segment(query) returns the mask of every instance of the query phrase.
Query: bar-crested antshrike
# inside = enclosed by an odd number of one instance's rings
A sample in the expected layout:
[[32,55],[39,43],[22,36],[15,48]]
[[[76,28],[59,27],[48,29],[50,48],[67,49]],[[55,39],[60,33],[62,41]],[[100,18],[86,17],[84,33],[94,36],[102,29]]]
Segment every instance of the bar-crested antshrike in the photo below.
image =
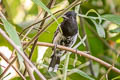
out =
[[[74,11],[70,11],[66,13],[63,17],[64,20],[63,21],[60,25],[62,31],[61,32],[59,27],[58,27],[54,34],[53,43],[53,44],[58,45],[62,45],[68,47],[72,47],[76,41],[78,32],[78,28],[76,20],[76,13]],[[63,50],[58,49],[54,48],[51,58],[51,61],[49,66],[48,71],[52,71],[56,72],[60,63],[60,58],[63,54],[65,51]]]

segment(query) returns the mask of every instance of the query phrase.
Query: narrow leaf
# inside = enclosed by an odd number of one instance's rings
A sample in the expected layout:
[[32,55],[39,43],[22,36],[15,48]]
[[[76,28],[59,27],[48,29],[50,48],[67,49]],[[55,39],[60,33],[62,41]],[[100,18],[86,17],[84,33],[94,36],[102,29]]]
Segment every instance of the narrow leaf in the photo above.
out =
[[120,28],[117,28],[109,31],[112,33],[119,33],[120,32]]
[[66,80],[67,76],[67,73],[69,61],[70,55],[72,53],[68,53],[67,52],[66,57],[64,64],[63,73],[64,71],[64,76],[63,80]]
[[100,37],[104,37],[105,39],[105,32],[103,28],[100,24],[98,24],[93,20],[91,19],[95,26],[98,34]]
[[73,71],[86,78],[90,80],[96,80],[94,79],[86,74],[86,73],[80,70],[76,69],[73,70]]
[[120,78],[120,76],[118,76],[112,79],[113,80],[119,80]]
[[[11,24],[7,21],[3,15],[2,15],[1,19],[4,25],[4,27],[6,31],[15,44],[22,50],[20,51],[23,51],[21,43],[18,35],[15,29],[16,28],[13,28],[12,24]],[[23,63],[23,59],[21,55],[18,53],[17,53],[19,64],[20,62],[20,69],[22,69],[24,65]]]
[[116,24],[120,25],[120,16],[111,14],[108,14],[100,16],[106,20],[110,21]]

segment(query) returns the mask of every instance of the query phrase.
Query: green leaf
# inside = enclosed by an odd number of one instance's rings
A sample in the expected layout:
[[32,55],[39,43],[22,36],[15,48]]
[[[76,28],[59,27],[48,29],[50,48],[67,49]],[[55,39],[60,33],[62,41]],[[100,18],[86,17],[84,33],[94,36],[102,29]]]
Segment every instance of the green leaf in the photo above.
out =
[[98,15],[99,23],[97,25],[96,21],[90,18],[91,20],[94,24],[96,28],[97,32],[100,37],[105,37],[105,32],[103,27],[101,26],[102,18],[94,9],[90,9],[86,14],[86,16],[91,12],[93,12],[97,14]]
[[116,24],[120,25],[120,16],[111,14],[108,14],[100,16],[106,20],[110,21]]
[[[2,16],[1,19],[4,25],[4,27],[6,31],[15,44],[19,47],[21,51],[23,51],[21,43],[18,35],[15,29],[14,27],[13,29],[13,25],[8,22],[5,18],[6,17]],[[23,60],[22,56],[18,53],[17,53],[19,64],[20,62],[20,70],[24,67]]]
[[99,24],[101,24],[102,20],[101,16],[93,9],[91,9],[85,14],[87,15],[92,12],[96,13],[99,19]]
[[120,28],[117,28],[109,31],[112,33],[119,33],[120,32]]
[[[44,31],[41,35],[40,33],[39,41],[44,42],[52,42],[52,41],[54,34],[55,31],[57,27],[57,23],[55,22],[49,26],[45,31],[45,33]],[[57,20],[61,23],[63,20],[64,19],[60,18]]]
[[[104,44],[100,39],[96,37],[95,33],[93,33],[90,29],[90,28],[95,29],[91,27],[93,27],[93,25],[89,25],[88,23],[85,24],[87,36],[90,47],[90,50],[93,56],[100,57],[100,56],[105,54],[103,54],[104,52],[104,51],[106,48]],[[81,50],[81,47],[80,49],[79,47],[79,50]],[[85,50],[87,49],[83,49],[82,50]],[[82,61],[81,58],[80,61]],[[88,28],[88,26],[89,26],[89,27]],[[98,45],[99,45],[99,46],[98,47]]]
[[38,55],[38,46],[36,46],[33,53],[32,58],[32,62],[36,62]]
[[90,80],[96,80],[94,79],[86,74],[86,73],[80,70],[76,69],[73,70],[73,71],[86,78]]
[[[9,80],[24,80],[20,77],[14,76],[16,77],[14,77]],[[30,77],[29,76],[24,78],[26,78],[26,80],[30,80]]]
[[93,20],[91,18],[91,20],[94,24],[96,28],[97,32],[100,37],[104,37],[105,39],[105,32],[103,28],[100,24],[98,24]]
[[118,76],[112,79],[113,80],[119,80],[120,78],[120,76]]
[[2,71],[2,66],[0,64],[0,76],[2,74],[3,70]]

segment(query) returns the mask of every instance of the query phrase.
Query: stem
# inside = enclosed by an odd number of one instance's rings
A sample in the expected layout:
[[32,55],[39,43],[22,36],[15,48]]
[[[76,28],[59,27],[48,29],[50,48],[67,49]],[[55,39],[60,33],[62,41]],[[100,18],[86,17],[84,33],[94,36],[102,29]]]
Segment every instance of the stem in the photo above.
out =
[[[80,15],[80,25],[82,30],[81,30],[83,34],[82,35],[83,38],[86,34],[84,23],[84,21],[82,17]],[[95,76],[95,74],[93,70],[93,64],[91,60],[89,60],[90,64],[89,63],[89,68],[92,75]],[[85,41],[86,49],[86,50],[90,52],[87,54],[91,54],[90,50],[91,52],[90,48],[87,37]],[[82,13],[81,8],[79,10],[80,13]]]
[[[30,43],[28,43],[24,46],[24,50],[35,40],[39,37],[39,35],[47,29],[49,25],[50,25],[55,21],[53,20],[50,22],[45,26],[43,26],[45,27],[41,29],[38,33],[38,34],[35,35],[31,41],[28,42]],[[55,18],[58,19],[60,17],[70,9],[75,6],[76,6],[77,3],[81,3],[81,1],[77,0],[74,1],[74,2],[61,12],[62,13]]]
[[[38,38],[35,40],[30,52],[29,59],[31,60],[34,50],[36,46],[36,44],[38,40]],[[55,0],[50,0],[50,1],[47,6],[49,10],[51,7],[53,2],[57,1]],[[40,25],[39,30],[42,29],[42,28],[44,24],[46,19],[45,20],[44,19]],[[45,18],[48,14],[46,11],[45,14],[43,18]],[[26,70],[25,68],[24,74],[25,76]],[[40,35],[40,34],[39,33],[39,35]]]
[[[18,74],[23,80],[26,80],[24,76],[22,75],[20,71],[16,69],[13,65],[11,65],[12,67]],[[10,62],[4,54],[5,53],[0,52],[0,56],[9,64],[10,64]]]
[[67,73],[69,61],[70,53],[68,53],[67,55],[66,53],[66,58],[64,63],[64,67],[63,72],[64,76],[63,80],[68,80],[66,79],[67,77]]
[[[77,15],[84,18],[92,19],[96,20],[101,18],[98,17],[94,17],[81,14],[77,13]],[[102,20],[106,20],[105,19],[101,17]]]
[[15,61],[17,57],[15,57],[9,64],[2,74],[0,75],[0,79],[3,77],[10,67],[14,62]]
[[20,49],[7,35],[0,27],[0,34],[12,45],[23,58],[35,71],[41,79],[46,80],[46,79],[39,71],[32,63],[27,57]]
[[[28,29],[32,27],[32,26],[35,27],[33,26],[41,22],[50,17],[52,17],[50,16],[52,15],[48,16],[39,21],[36,22],[25,28],[19,35],[20,36]],[[62,10],[60,10],[52,14],[54,15],[64,10],[63,8]]]
[[28,73],[30,77],[30,80],[35,80],[35,79],[32,68],[30,67],[26,61],[24,62],[25,64],[25,66]]
[[[57,49],[58,48],[62,50],[65,50],[73,53],[78,54],[81,56],[83,56],[87,58],[95,61],[104,66],[108,68],[110,68],[112,65],[104,61],[89,54],[86,54],[86,52],[80,51],[76,51],[75,49],[66,47],[65,46],[57,45]],[[37,42],[37,45],[42,46],[50,47],[54,47],[54,44],[42,42]],[[119,74],[120,74],[120,70],[113,66],[112,69],[113,71]],[[29,42],[23,42],[23,44],[27,44]]]

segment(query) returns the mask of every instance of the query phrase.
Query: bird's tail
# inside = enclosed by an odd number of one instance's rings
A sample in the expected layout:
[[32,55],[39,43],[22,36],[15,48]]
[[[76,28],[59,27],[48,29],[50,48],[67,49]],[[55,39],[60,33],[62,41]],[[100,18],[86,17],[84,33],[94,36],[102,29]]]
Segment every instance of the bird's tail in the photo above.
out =
[[60,56],[58,56],[54,53],[51,57],[51,60],[48,70],[50,73],[51,71],[56,72],[58,69],[58,67],[60,63]]

